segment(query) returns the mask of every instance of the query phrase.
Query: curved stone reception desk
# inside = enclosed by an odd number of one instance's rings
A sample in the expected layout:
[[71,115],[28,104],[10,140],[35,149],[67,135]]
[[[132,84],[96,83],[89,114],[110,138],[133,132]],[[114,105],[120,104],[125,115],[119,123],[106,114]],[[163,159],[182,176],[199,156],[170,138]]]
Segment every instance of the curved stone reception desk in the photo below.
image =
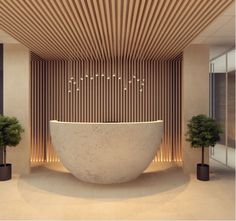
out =
[[86,182],[106,184],[127,182],[139,176],[149,165],[154,158],[160,146],[163,132],[163,121],[146,122],[108,123],[82,123],[50,121],[50,127],[52,142],[55,149],[65,167],[76,177]]

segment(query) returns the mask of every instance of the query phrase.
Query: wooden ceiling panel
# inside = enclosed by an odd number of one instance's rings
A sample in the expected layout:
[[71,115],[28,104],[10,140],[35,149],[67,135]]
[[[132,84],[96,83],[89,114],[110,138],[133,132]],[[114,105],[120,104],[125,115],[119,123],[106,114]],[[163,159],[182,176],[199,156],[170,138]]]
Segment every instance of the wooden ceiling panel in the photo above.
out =
[[71,60],[75,59],[86,60],[108,60],[116,58],[157,60],[174,58],[208,25],[227,7],[235,0],[20,0],[0,0],[0,28],[33,51],[33,52],[46,59],[64,59]]

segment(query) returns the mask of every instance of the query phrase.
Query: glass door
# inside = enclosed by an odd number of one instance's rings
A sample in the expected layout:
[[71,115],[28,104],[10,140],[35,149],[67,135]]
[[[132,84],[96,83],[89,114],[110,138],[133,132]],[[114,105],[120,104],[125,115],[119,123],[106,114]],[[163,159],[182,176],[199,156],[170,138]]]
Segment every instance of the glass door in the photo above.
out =
[[221,135],[221,139],[214,148],[211,148],[211,157],[216,160],[230,167],[235,167],[235,61],[235,50],[233,50],[215,59],[210,62],[210,115],[221,125],[223,129],[223,133]]

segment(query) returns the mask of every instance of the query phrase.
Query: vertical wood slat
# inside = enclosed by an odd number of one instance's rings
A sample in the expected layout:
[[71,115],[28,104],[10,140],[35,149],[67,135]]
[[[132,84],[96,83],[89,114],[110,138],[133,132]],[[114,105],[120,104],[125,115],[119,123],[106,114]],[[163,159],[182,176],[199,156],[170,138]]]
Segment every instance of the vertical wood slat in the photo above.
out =
[[[181,55],[179,59],[167,61],[146,61],[122,60],[80,61],[70,61],[54,60],[48,61],[32,56],[31,69],[31,162],[57,162],[59,159],[54,150],[50,139],[49,122],[51,120],[88,122],[104,122],[111,121],[128,122],[164,120],[164,133],[161,148],[154,161],[182,161],[181,133]],[[133,84],[128,84],[130,79]],[[141,85],[144,79],[144,86]],[[126,92],[123,88],[127,88]],[[71,90],[70,94],[67,90]]]
[[202,31],[218,16],[228,7],[233,4],[234,0],[201,0],[197,1],[191,0],[156,0],[151,1],[137,0],[101,0],[84,1],[80,0],[72,1],[65,0],[61,1],[56,0],[52,1],[42,0],[33,1],[1,0],[0,15],[0,25],[3,30],[10,34],[17,40],[45,59],[62,59],[101,60],[122,57],[126,59],[130,58],[138,60],[142,57],[144,60],[173,59]]

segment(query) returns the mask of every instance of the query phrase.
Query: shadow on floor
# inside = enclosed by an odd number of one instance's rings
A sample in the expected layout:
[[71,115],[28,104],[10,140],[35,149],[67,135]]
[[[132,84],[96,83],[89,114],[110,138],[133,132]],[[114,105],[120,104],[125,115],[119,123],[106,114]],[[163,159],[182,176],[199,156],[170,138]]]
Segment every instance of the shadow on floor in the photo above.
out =
[[79,180],[69,173],[60,171],[54,170],[44,167],[33,168],[31,175],[22,176],[18,183],[18,188],[24,187],[25,189],[25,185],[30,185],[42,190],[50,192],[61,195],[84,198],[103,198],[122,199],[138,197],[142,197],[156,194],[180,188],[184,189],[189,181],[190,177],[184,174],[181,168],[177,167],[171,167],[164,170],[144,173],[136,179],[130,182],[119,184],[104,185],[98,184],[92,184],[83,182]]

